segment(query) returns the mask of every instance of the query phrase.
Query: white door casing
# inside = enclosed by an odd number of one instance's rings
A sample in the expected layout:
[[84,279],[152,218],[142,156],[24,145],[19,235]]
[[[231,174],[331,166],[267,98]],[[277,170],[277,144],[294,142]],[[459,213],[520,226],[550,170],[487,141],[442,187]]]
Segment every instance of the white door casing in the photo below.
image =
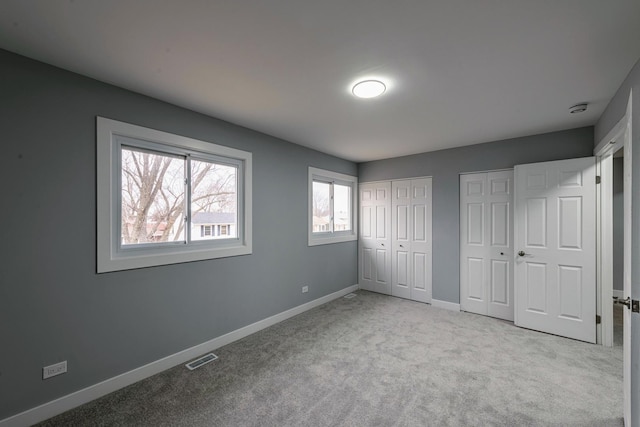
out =
[[515,313],[515,324],[519,326],[594,343],[596,339],[596,262],[595,241],[596,235],[595,158],[590,157],[515,166],[515,244],[516,258],[514,275]]
[[461,257],[460,261],[461,305],[462,310],[512,321],[514,317],[513,290],[513,170],[460,175],[460,247]]
[[430,303],[432,295],[432,178],[420,178],[418,179],[392,181],[392,295],[417,301]]
[[379,183],[364,183],[359,185],[360,213],[359,244],[359,286],[363,289],[390,295],[391,289],[391,182],[381,182]]

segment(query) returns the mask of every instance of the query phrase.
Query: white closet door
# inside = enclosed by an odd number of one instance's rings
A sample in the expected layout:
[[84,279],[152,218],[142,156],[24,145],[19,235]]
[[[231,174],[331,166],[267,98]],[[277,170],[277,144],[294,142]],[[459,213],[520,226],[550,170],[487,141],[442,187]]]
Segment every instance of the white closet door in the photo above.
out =
[[392,181],[392,188],[392,277],[392,295],[422,302],[431,302],[432,289],[432,178],[420,178],[420,179]]
[[411,251],[412,281],[410,287],[411,292],[410,299],[417,301],[430,303],[432,298],[432,178],[422,178],[420,179],[415,179],[411,181]]
[[409,299],[411,298],[411,291],[410,286],[412,281],[411,277],[412,273],[411,258],[411,195],[411,180],[392,181],[392,274],[393,278],[392,283],[392,295],[398,297]]
[[514,302],[513,261],[514,257],[513,248],[513,180],[514,172],[510,171],[492,172],[488,173],[487,181],[489,193],[487,209],[488,209],[488,220],[487,229],[489,233],[488,239],[489,245],[488,282],[488,316],[514,321]]
[[461,310],[508,320],[514,319],[513,272],[513,170],[462,175],[460,179],[460,220],[460,249],[461,253],[460,272]]
[[515,269],[516,325],[567,337],[595,343],[596,335],[596,227],[596,209],[595,158],[590,157],[516,166],[515,233],[515,247],[518,254]]
[[359,285],[363,289],[386,294],[391,294],[391,182],[365,183],[359,186],[360,204],[359,265]]

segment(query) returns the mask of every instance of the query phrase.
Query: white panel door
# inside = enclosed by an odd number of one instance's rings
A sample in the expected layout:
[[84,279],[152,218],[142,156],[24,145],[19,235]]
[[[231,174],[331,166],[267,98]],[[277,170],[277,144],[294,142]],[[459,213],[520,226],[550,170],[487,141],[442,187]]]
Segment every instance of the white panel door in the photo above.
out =
[[432,284],[432,183],[431,177],[419,179],[392,181],[392,295],[422,302],[431,302]]
[[[632,298],[632,202],[631,194],[632,180],[632,152],[631,129],[631,117],[630,108],[630,104],[627,108],[627,126],[624,135],[623,185],[623,228],[624,232],[623,245],[623,299]],[[631,310],[626,306],[623,310],[623,406],[625,425],[631,425],[631,393],[631,373],[631,346],[632,332]]]
[[430,303],[432,298],[432,178],[421,178],[411,180],[411,202],[410,207],[411,217],[410,254],[411,270],[410,299],[421,302]]
[[412,270],[411,255],[411,237],[412,233],[411,226],[412,221],[411,216],[411,180],[392,181],[392,294],[394,296],[409,299],[411,298],[411,290],[410,288],[412,280],[411,275]]
[[359,256],[359,284],[362,289],[391,295],[391,182],[365,183],[359,186],[360,210]]
[[591,157],[515,166],[515,249],[517,253],[515,267],[515,323],[519,326],[594,343],[596,339],[596,250],[596,240],[595,158]]
[[460,228],[460,272],[461,310],[513,321],[514,316],[513,301],[513,232],[513,170],[460,175],[460,217],[461,221]]

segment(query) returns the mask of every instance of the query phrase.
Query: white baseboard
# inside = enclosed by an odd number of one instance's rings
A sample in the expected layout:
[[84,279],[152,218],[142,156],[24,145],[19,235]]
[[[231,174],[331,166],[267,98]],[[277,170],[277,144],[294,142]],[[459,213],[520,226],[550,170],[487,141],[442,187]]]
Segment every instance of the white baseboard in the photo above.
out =
[[150,363],[57,399],[15,415],[0,421],[0,427],[20,427],[32,425],[91,401],[180,364],[185,363],[205,353],[209,352],[316,307],[355,291],[359,288],[357,284],[301,305],[249,325],[203,343]]
[[614,288],[613,293],[613,297],[618,297],[616,298],[622,299],[624,298],[623,294],[623,290],[615,290]]
[[431,304],[434,307],[436,307],[448,310],[455,311],[460,311],[460,304],[454,303],[449,302],[440,300],[432,299]]

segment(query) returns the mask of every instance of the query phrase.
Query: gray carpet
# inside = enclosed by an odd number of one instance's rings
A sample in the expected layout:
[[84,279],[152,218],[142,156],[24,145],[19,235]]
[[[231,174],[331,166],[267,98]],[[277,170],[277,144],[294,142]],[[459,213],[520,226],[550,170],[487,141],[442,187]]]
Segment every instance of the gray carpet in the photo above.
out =
[[359,291],[356,298],[336,300],[217,350],[220,359],[191,372],[181,365],[42,423],[48,426],[377,426],[622,426],[622,347],[607,348],[513,327],[511,323],[472,314],[452,312],[405,300]]

